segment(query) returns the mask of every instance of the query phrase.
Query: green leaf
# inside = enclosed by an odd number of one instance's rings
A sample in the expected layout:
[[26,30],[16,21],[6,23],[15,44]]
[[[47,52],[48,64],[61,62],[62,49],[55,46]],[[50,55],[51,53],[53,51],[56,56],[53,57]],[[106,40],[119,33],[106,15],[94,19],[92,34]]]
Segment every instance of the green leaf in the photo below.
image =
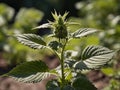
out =
[[33,27],[33,31],[35,29],[40,29],[47,28],[51,28],[51,27],[50,23],[46,23],[44,24],[43,24],[34,28]]
[[32,61],[30,62],[26,62],[17,66],[9,72],[6,74],[5,75],[5,76],[9,76],[18,81],[23,82],[27,82],[31,83],[31,82],[35,83],[39,82],[50,75],[49,70],[45,63],[41,61]]
[[98,30],[91,28],[80,28],[82,29],[75,31],[76,32],[72,33],[72,37],[75,38],[79,38],[84,37],[93,33],[97,32]]
[[88,46],[83,50],[82,55],[82,59],[84,60],[90,58],[92,56],[98,56],[108,54],[113,53],[113,51],[105,47],[101,46],[96,46],[90,45],[92,46]]
[[[0,3],[0,22],[1,20],[0,25],[4,23],[5,23],[13,18],[15,12],[14,8],[11,7],[6,4],[2,3]],[[4,22],[2,21],[5,20]],[[9,13],[9,14],[8,15],[8,13]]]
[[63,16],[62,17],[63,20],[65,20],[67,16],[69,13],[70,12],[65,12]]
[[49,81],[46,86],[48,87],[46,87],[47,89],[45,90],[60,90],[60,88],[58,84],[58,81],[54,80],[50,81]]
[[50,46],[52,49],[57,50],[61,47],[62,47],[62,44],[56,41],[52,41],[47,45]]
[[71,80],[73,76],[72,77],[72,72],[70,68],[65,68],[64,71],[65,75],[64,73],[65,77],[65,80],[70,81],[71,81]]
[[69,28],[69,25],[82,25],[80,23],[74,22],[66,22],[66,23]]
[[58,20],[58,15],[56,11],[54,9],[54,13],[52,13],[53,18],[56,20]]
[[[51,81],[49,81],[46,86],[47,86],[47,89],[45,90],[61,90],[59,85],[61,84],[57,81],[53,80]],[[63,88],[63,90],[75,90],[72,86],[68,85],[65,85]]]
[[111,50],[110,50],[107,48],[100,46],[89,46],[84,49],[81,57],[83,58],[81,59],[85,61],[80,61],[74,64],[74,68],[82,70],[83,69],[96,69],[100,68],[109,62],[112,58],[114,54],[115,53]]
[[68,85],[67,85],[62,89],[65,90],[75,90],[72,86]]
[[25,33],[29,33],[34,31],[30,31],[30,29],[37,26],[38,22],[40,22],[42,19],[44,15],[44,13],[39,10],[38,10],[34,8],[20,8],[20,9],[15,18],[15,20],[14,27],[18,29],[24,30]]
[[86,78],[82,76],[81,76],[77,78],[73,81],[72,85],[75,89],[76,90],[97,90],[97,88]]
[[15,35],[20,43],[21,43],[34,49],[41,49],[45,47],[46,45],[45,41],[43,41],[43,40],[40,36],[33,34],[17,34],[19,35]]
[[103,71],[101,72],[108,76],[113,76],[115,73],[115,71],[113,67],[107,67],[109,68],[104,68],[100,71]]
[[75,63],[78,61],[70,59],[69,60],[65,60],[65,65],[66,63],[68,67],[72,68]]

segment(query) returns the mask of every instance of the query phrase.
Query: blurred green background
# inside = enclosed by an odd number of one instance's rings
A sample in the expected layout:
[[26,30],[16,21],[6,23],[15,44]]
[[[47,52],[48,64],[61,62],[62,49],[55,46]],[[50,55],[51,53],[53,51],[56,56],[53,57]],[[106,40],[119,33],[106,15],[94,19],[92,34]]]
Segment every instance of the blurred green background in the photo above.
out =
[[[109,82],[107,86],[101,89],[108,90],[120,90],[120,38],[120,0],[68,0],[17,0],[0,0],[0,74],[7,72],[16,65],[28,60],[38,59],[42,57],[41,52],[30,49],[29,48],[18,43],[16,39],[12,36],[15,34],[20,33],[33,33],[44,36],[45,34],[50,33],[50,30],[33,30],[31,29],[43,23],[46,23],[48,19],[49,20],[53,20],[51,13],[55,10],[61,13],[62,15],[65,11],[69,11],[68,20],[70,21],[74,21],[80,24],[81,25],[71,25],[70,28],[70,32],[72,32],[80,28],[81,27],[91,28],[95,28],[100,30],[102,31],[97,34],[78,40],[74,40],[69,43],[66,49],[75,50],[79,50],[79,54],[83,48],[88,45],[102,45],[114,50],[118,50],[118,52],[114,59],[110,64],[109,68],[104,68],[99,72],[105,75],[104,76],[109,78]],[[79,59],[79,55],[75,58]],[[45,40],[49,40],[49,37],[48,39]]]

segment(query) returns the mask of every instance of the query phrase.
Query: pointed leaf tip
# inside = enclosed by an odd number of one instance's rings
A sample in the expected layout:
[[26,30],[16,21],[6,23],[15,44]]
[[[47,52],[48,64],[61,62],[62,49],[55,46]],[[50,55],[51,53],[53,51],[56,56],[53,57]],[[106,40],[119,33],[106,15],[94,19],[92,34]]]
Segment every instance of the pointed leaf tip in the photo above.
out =
[[32,29],[32,30],[39,29],[47,28],[51,28],[51,27],[50,23],[46,23],[44,24],[43,24]]
[[98,30],[91,28],[80,28],[82,29],[75,31],[76,32],[72,33],[72,37],[75,38],[79,38],[84,37],[88,35],[92,34],[96,32],[98,32]]

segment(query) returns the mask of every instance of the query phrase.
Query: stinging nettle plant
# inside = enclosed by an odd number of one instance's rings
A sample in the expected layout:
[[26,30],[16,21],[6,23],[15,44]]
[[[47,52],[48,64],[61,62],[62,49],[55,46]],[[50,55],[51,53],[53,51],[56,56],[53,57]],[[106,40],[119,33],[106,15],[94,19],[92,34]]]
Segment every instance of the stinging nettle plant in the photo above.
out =
[[53,69],[49,69],[47,65],[44,61],[44,60],[31,61],[23,63],[17,66],[9,72],[3,76],[9,76],[20,82],[35,83],[39,82],[44,79],[50,77],[51,75],[55,75],[56,77],[47,83],[46,88],[48,90],[69,90],[67,89],[74,90],[97,90],[97,89],[82,73],[82,71],[87,70],[99,69],[100,68],[108,63],[112,58],[114,54],[114,51],[110,50],[107,48],[100,46],[96,46],[92,45],[88,46],[82,51],[81,58],[79,61],[73,59],[70,53],[72,53],[72,51],[70,52],[65,49],[65,48],[72,38],[73,39],[79,39],[83,37],[85,37],[93,33],[98,32],[98,30],[91,28],[81,28],[78,30],[72,33],[69,32],[69,25],[73,25],[78,23],[73,22],[69,22],[66,20],[66,16],[68,15],[67,11],[63,16],[59,14],[55,11],[55,13],[52,13],[53,19],[54,17],[54,22],[51,21],[47,21],[50,23],[46,23],[39,26],[33,29],[51,28],[50,29],[54,32],[48,36],[50,37],[57,38],[47,43],[44,40],[41,36],[33,34],[21,34],[15,35],[19,42],[31,48],[39,50],[46,49],[53,52],[59,60],[60,64],[59,66]]

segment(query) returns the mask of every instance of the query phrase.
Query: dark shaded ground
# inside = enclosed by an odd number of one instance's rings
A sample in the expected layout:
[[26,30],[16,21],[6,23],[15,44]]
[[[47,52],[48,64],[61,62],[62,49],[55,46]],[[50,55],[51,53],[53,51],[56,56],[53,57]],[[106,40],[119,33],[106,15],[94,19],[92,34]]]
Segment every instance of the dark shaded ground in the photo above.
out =
[[43,83],[31,84],[33,83],[27,84],[23,83],[19,83],[15,81],[10,78],[0,78],[0,90],[45,90],[44,83]]
[[98,71],[92,71],[88,73],[87,76],[92,83],[93,81],[93,84],[99,89],[97,90],[101,90],[109,84],[109,82],[110,78],[104,75],[102,72]]

